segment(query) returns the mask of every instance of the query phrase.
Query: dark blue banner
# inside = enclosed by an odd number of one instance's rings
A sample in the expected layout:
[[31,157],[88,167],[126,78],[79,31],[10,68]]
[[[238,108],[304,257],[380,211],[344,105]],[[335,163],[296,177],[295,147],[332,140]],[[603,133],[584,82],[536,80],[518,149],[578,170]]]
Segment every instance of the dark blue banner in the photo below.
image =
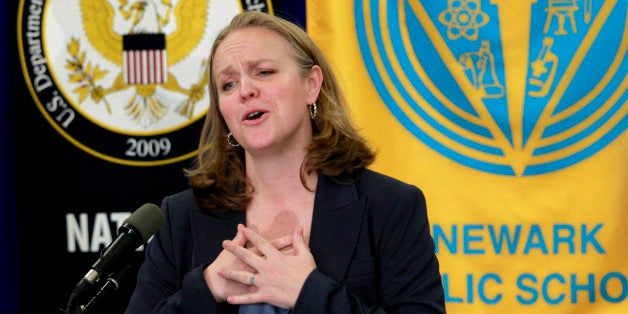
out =
[[[165,22],[148,37],[160,36],[165,60],[157,73],[164,75],[159,81],[147,76],[135,82],[124,81],[124,74],[145,75],[135,70],[128,72],[123,59],[123,37],[133,33],[141,19],[133,19],[133,5],[114,6],[103,0],[64,1],[56,0],[22,0],[3,3],[2,33],[2,100],[0,110],[0,289],[0,313],[62,313],[75,286],[99,257],[100,251],[113,240],[122,221],[144,203],[160,204],[163,197],[189,187],[182,170],[191,165],[208,101],[203,59],[208,56],[210,50],[193,48],[210,46],[214,30],[199,30],[189,25],[219,25],[229,21],[211,10],[225,10],[226,14],[237,14],[238,10],[260,8],[305,26],[305,1],[243,1],[247,8],[236,0],[211,1],[212,7],[205,1],[155,1],[156,13]],[[136,272],[143,259],[141,247],[129,262],[131,270],[120,282],[120,289],[108,295],[95,308],[94,313],[119,313],[123,311],[134,288]],[[210,22],[185,25],[192,18]],[[203,6],[208,15],[191,14]]]

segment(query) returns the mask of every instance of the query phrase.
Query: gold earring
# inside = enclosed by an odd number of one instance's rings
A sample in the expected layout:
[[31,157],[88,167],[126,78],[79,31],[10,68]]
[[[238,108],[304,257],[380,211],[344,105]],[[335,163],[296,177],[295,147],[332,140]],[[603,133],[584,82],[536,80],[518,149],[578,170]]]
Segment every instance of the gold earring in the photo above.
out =
[[227,143],[233,147],[237,147],[241,145],[235,140],[235,139],[232,133],[230,132],[227,137]]
[[314,120],[317,114],[317,106],[315,101],[312,105],[308,105],[309,113],[310,113],[310,117],[313,121]]

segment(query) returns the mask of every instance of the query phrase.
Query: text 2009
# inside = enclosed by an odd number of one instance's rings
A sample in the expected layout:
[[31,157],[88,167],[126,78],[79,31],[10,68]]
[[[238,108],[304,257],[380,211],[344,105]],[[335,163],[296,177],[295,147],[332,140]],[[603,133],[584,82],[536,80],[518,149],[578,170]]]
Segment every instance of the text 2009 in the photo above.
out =
[[171,149],[171,143],[169,139],[164,137],[157,139],[140,139],[130,138],[126,141],[128,148],[125,153],[126,156],[143,158],[150,157],[167,156]]

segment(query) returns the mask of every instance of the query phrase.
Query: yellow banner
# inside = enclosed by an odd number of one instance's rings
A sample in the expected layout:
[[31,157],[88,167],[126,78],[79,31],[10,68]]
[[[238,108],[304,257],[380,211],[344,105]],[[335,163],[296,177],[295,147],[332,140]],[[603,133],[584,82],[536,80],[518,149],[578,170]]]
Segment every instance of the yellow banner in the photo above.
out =
[[354,118],[379,154],[374,169],[418,186],[426,193],[432,232],[440,262],[448,313],[628,313],[628,201],[627,68],[627,1],[555,0],[511,1],[501,0],[395,1],[373,0],[337,1],[307,0],[307,30],[334,65],[348,97]]

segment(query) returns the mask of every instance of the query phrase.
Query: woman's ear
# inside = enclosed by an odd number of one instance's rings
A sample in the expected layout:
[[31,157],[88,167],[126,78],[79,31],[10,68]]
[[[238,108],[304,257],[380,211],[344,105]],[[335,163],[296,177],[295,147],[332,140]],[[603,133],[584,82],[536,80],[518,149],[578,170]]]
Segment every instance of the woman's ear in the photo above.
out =
[[314,103],[318,98],[323,81],[323,76],[321,68],[317,65],[313,65],[307,78],[307,82],[309,90],[308,100],[308,104]]

